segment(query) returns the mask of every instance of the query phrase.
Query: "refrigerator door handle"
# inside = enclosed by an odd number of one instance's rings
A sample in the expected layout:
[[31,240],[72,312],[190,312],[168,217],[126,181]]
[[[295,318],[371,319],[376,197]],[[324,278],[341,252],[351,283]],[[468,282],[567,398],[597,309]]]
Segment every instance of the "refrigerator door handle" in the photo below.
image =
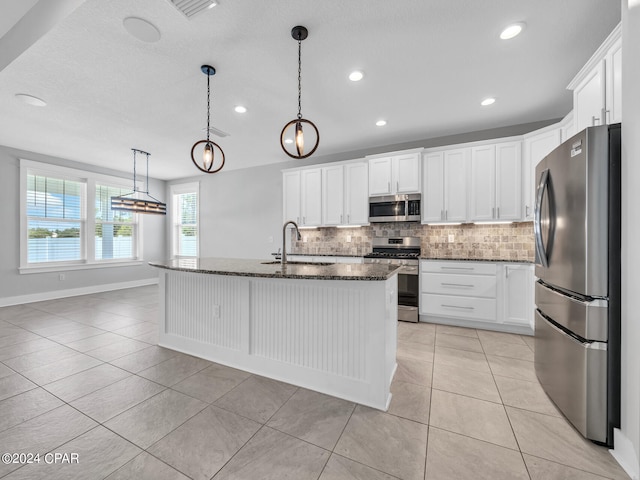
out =
[[544,247],[542,235],[542,227],[541,223],[542,211],[542,203],[545,191],[547,188],[548,183],[549,169],[545,169],[541,174],[540,180],[537,187],[536,200],[534,208],[534,233],[536,253],[541,265],[546,268],[548,267],[548,261],[547,254]]

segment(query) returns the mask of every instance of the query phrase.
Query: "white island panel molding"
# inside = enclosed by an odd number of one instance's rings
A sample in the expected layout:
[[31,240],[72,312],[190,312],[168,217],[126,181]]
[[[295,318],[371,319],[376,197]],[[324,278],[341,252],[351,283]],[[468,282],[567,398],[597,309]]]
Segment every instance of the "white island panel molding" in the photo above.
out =
[[386,411],[391,399],[390,386],[396,367],[397,303],[397,275],[377,281],[327,280],[220,275],[160,269],[160,292],[161,296],[159,345],[216,362]]

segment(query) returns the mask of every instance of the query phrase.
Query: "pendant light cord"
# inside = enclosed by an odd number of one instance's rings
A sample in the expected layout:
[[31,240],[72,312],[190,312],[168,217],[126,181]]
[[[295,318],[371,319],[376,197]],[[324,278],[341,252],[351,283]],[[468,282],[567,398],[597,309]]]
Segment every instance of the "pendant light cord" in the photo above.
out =
[[149,177],[148,173],[149,169],[148,162],[149,164],[149,153],[146,153],[146,191],[143,193],[147,193],[145,194],[149,195]]
[[133,154],[134,159],[133,176],[133,180],[134,184],[133,187],[133,191],[136,192],[138,191],[136,181],[136,150],[132,148],[134,155]]
[[302,119],[301,110],[301,40],[299,36],[298,41],[298,116],[297,114],[298,119]]
[[209,143],[210,127],[210,73],[211,72],[207,71],[207,144]]

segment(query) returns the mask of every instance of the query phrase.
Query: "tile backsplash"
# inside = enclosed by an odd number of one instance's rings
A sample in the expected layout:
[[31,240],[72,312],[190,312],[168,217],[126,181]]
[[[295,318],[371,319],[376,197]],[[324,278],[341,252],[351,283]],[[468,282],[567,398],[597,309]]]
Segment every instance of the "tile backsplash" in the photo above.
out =
[[[336,228],[330,227],[300,230],[304,240],[298,241],[292,236],[292,254],[325,254],[352,256],[361,256],[371,252],[372,248],[371,241],[373,237],[415,236],[421,238],[422,257],[431,258],[457,258],[487,260],[495,259],[521,261],[534,261],[533,222],[506,224],[423,225],[416,223],[379,223],[357,228]],[[453,241],[449,243],[449,235],[453,235]]]

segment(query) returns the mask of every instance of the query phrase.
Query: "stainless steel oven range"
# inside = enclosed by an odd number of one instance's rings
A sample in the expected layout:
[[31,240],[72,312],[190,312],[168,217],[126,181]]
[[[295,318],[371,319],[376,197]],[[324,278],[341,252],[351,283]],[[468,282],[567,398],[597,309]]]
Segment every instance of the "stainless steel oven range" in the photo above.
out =
[[372,240],[372,252],[364,257],[364,263],[376,263],[397,265],[401,266],[398,276],[398,321],[418,322],[419,280],[418,273],[421,241],[419,237],[377,237]]

